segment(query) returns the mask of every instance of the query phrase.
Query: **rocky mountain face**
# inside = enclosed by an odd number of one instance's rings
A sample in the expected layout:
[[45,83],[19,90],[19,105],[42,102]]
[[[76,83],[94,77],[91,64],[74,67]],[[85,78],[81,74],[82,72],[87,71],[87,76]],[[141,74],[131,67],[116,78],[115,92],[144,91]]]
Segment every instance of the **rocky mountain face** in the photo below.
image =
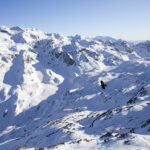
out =
[[[134,44],[121,40],[100,40],[97,38],[89,39],[78,35],[67,37],[57,34],[49,34],[33,28],[27,29],[23,29],[19,27],[14,27],[10,28],[2,26],[0,29],[0,150],[64,150],[92,150],[133,149],[141,149],[148,150],[150,146],[150,61],[150,41]],[[105,89],[102,89],[100,82],[102,79],[107,85]]]

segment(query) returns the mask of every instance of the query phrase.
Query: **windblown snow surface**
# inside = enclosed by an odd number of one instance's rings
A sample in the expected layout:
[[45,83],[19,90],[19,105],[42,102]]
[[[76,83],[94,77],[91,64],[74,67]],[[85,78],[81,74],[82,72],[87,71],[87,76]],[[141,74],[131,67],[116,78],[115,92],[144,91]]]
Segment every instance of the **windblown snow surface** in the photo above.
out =
[[[57,34],[49,34],[33,28],[28,29],[24,29],[17,27],[10,28],[2,26],[0,28],[0,150],[128,150],[150,150],[150,41],[136,44],[132,44],[122,40],[111,41],[107,41],[85,38],[79,35],[67,37]],[[107,85],[105,90],[101,88],[100,83],[102,79]]]

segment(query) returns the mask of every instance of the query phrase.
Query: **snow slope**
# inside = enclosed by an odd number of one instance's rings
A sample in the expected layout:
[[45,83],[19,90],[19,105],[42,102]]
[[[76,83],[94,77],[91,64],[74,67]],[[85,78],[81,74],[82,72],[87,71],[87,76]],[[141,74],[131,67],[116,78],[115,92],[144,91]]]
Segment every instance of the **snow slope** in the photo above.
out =
[[[141,149],[148,150],[150,146],[150,75],[150,42],[148,41],[142,43],[134,44],[121,40],[107,41],[85,38],[79,35],[68,37],[53,33],[49,34],[33,28],[25,29],[18,27],[14,27],[10,28],[2,26],[0,28],[0,108],[0,150],[30,149],[35,150],[41,149],[74,150],[78,149],[81,150],[109,150],[118,149],[127,150]],[[100,82],[102,80],[108,85],[104,91],[101,87]]]

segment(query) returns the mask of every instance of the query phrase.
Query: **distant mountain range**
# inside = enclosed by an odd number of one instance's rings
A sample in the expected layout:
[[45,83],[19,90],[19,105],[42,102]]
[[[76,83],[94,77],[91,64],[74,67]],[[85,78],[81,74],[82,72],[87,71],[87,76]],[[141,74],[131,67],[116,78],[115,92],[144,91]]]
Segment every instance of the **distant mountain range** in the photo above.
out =
[[105,41],[109,41],[116,42],[117,40],[117,39],[107,36],[97,36],[92,39],[97,40],[101,40],[107,42]]

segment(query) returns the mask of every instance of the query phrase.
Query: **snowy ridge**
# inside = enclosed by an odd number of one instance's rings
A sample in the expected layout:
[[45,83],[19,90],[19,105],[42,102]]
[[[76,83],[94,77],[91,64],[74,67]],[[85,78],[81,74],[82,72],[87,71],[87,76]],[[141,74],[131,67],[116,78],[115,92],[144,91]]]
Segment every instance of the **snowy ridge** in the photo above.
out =
[[[49,34],[33,28],[23,29],[19,27],[14,27],[10,28],[2,26],[0,28],[0,71],[1,69],[0,83],[0,150],[21,150],[28,149],[37,150],[41,148],[50,150],[54,149],[61,150],[74,150],[78,149],[83,150],[93,150],[134,149],[149,149],[150,145],[150,119],[149,115],[150,105],[150,79],[149,75],[150,65],[150,41],[134,44],[121,40],[109,40],[109,41],[85,38],[79,35],[68,37],[53,33]],[[108,85],[104,91],[100,85],[100,80],[102,80]]]

